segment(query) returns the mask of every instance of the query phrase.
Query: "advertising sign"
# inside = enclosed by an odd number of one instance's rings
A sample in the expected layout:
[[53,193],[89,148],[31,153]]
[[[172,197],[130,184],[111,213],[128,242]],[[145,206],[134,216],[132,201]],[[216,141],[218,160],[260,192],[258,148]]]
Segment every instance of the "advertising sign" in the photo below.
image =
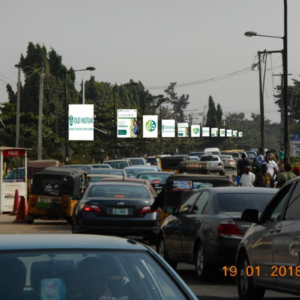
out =
[[187,123],[180,123],[176,124],[178,125],[178,137],[189,137],[189,124]]
[[137,110],[135,109],[120,109],[118,110],[117,111],[117,137],[120,138],[137,138],[138,131],[137,124]]
[[242,132],[239,132],[238,135],[238,137],[242,137],[243,136]]
[[237,137],[237,130],[233,130],[232,135],[233,137]]
[[231,129],[227,129],[226,132],[226,136],[228,137],[232,137],[232,130]]
[[25,150],[19,150],[12,149],[10,150],[3,150],[3,156],[6,157],[13,157],[17,156],[24,157],[25,155]]
[[191,137],[200,137],[200,125],[191,125]]
[[69,107],[69,140],[75,140],[79,141],[90,140],[94,140],[94,104],[87,104],[83,105],[79,104],[70,104]]
[[146,138],[157,138],[158,136],[158,116],[156,115],[144,115],[143,118],[143,137]]
[[218,137],[218,128],[211,128],[211,137]]
[[210,127],[202,127],[202,137],[210,137]]
[[224,129],[220,129],[220,137],[224,137],[226,136],[225,132],[226,134],[226,130]]
[[162,126],[161,130],[162,134],[162,137],[175,137],[175,121],[174,119],[172,120],[162,120]]

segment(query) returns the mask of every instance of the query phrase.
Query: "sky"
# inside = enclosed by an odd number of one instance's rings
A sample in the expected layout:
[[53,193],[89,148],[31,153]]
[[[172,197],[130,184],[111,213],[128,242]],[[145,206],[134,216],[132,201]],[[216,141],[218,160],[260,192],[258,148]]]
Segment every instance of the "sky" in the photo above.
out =
[[[16,90],[17,70],[14,65],[18,63],[21,54],[26,55],[28,43],[44,45],[48,51],[52,48],[61,56],[67,68],[80,69],[92,66],[97,70],[76,73],[77,84],[93,75],[96,80],[120,84],[127,82],[131,79],[142,82],[152,95],[162,94],[171,82],[177,82],[176,92],[180,95],[188,93],[190,103],[185,112],[186,115],[193,114],[194,123],[201,122],[200,113],[204,112],[210,95],[222,106],[224,114],[244,112],[249,120],[251,113],[259,113],[259,75],[257,69],[251,70],[252,64],[257,62],[257,51],[266,51],[283,50],[283,40],[263,37],[245,37],[245,31],[253,31],[263,35],[284,36],[283,18],[284,0],[83,0],[26,0],[0,0],[1,55],[0,60],[0,102],[7,102],[6,84],[10,83]],[[288,0],[288,64],[289,84],[292,84],[292,78],[299,80],[300,70],[300,43],[299,34],[300,20],[299,16],[300,0]],[[282,59],[280,53],[268,55],[267,61],[265,85],[265,116],[273,122],[280,122],[280,114],[274,102],[275,87],[280,84],[280,76],[272,76],[282,73]],[[207,79],[218,78],[222,80],[207,82]],[[232,77],[223,76],[241,71]]]

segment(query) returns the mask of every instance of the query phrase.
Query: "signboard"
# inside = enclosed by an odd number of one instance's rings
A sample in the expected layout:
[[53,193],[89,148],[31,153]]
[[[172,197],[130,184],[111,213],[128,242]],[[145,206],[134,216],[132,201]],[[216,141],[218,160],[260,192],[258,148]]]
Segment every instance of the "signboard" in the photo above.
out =
[[290,156],[293,157],[300,157],[300,141],[295,140],[293,141],[294,140],[290,141]]
[[162,137],[175,137],[175,121],[174,119],[172,120],[162,120],[162,125],[161,132]]
[[231,129],[227,129],[226,132],[226,136],[228,137],[232,137],[232,130]]
[[224,137],[226,136],[225,132],[226,134],[226,130],[224,129],[220,129],[220,137]]
[[11,212],[13,211],[14,199],[15,191],[18,190],[19,192],[19,196],[24,196],[26,200],[27,198],[27,182],[3,182],[2,186],[3,190],[3,194],[4,198],[2,200],[2,211],[5,212]]
[[210,127],[202,127],[202,137],[210,137]]
[[191,125],[191,137],[200,137],[200,125]]
[[242,132],[239,132],[238,135],[238,137],[242,137],[243,136]]
[[143,118],[143,137],[146,138],[157,138],[158,136],[158,116],[156,115],[144,115]]
[[3,150],[3,156],[6,157],[14,157],[18,156],[23,157],[25,156],[25,150],[16,150],[13,149],[9,150]]
[[218,128],[211,128],[211,137],[218,137]]
[[117,137],[120,138],[137,138],[138,131],[137,124],[137,110],[135,109],[120,109],[118,110],[117,111]]
[[233,130],[232,133],[232,137],[237,137],[237,130]]
[[176,124],[178,125],[178,137],[189,137],[190,133],[189,135],[189,124],[187,123],[180,123]]
[[75,140],[79,141],[88,140],[94,140],[94,104],[87,104],[83,105],[79,104],[70,104],[69,107],[69,140]]

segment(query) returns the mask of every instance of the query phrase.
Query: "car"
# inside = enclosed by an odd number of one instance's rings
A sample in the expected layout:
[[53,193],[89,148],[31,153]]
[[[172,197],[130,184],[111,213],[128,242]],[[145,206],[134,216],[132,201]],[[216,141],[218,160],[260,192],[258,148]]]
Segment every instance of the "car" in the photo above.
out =
[[221,155],[221,153],[220,149],[215,147],[216,148],[205,148],[204,150],[205,154],[210,153],[212,153],[214,155]]
[[69,165],[70,164],[62,166],[62,168],[72,168],[81,169],[85,171],[87,171],[93,168],[92,165],[86,164],[77,164]]
[[190,156],[189,155],[188,160],[200,161],[200,158],[197,156]]
[[225,173],[224,163],[222,161],[218,155],[203,155],[202,157],[201,155],[200,161],[204,161],[208,162],[209,166],[210,173],[211,172],[221,172],[221,171]]
[[136,165],[146,165],[146,160],[142,157],[137,157],[133,158],[126,158],[131,162],[133,166]]
[[237,169],[236,168],[236,162],[233,158],[232,155],[220,155],[220,159],[223,161],[225,169],[226,168],[231,168],[233,170]]
[[92,164],[92,166],[91,164],[92,168],[113,168],[108,164]]
[[241,154],[238,152],[222,152],[221,155],[232,155],[232,156],[236,162],[237,163],[241,158]]
[[236,259],[237,272],[236,277],[240,299],[262,299],[266,290],[275,290],[286,293],[300,295],[299,284],[300,269],[299,264],[299,239],[300,217],[300,178],[298,177],[289,181],[280,189],[261,214],[258,210],[252,209],[245,210],[242,215],[242,220],[253,223],[241,241],[237,252]]
[[141,183],[124,182],[120,181],[114,182],[107,182],[105,180],[90,184],[82,198],[74,208],[72,232],[74,233],[97,232],[112,235],[119,235],[123,236],[134,235],[142,236],[144,239],[148,239],[150,243],[155,242],[159,231],[159,227],[160,211],[151,212],[150,207],[154,202],[154,198],[147,187]]
[[124,169],[126,167],[132,166],[132,164],[130,160],[126,159],[121,159],[119,160],[108,160],[103,162],[103,164],[109,164],[112,168],[117,169]]
[[152,185],[155,189],[158,194],[161,192],[166,182],[167,178],[173,174],[174,173],[168,172],[160,172],[144,171],[146,172],[141,172],[136,175],[136,178],[144,179],[148,179]]
[[87,175],[88,184],[89,184],[93,182],[99,182],[101,179],[106,178],[124,178],[123,176],[119,175],[102,174],[91,174]]
[[138,166],[133,166],[124,168],[124,169],[129,177],[134,178],[135,178],[138,173],[146,171],[161,171],[161,168],[158,166],[153,166],[155,165],[150,166],[144,165],[136,165]]
[[206,154],[203,152],[192,152],[188,155],[191,156],[198,156],[200,160],[200,158],[201,156]]
[[94,174],[105,174],[116,175],[125,177],[129,177],[124,169],[113,169],[99,168],[95,168],[97,169],[92,169],[87,172],[87,174],[88,176]]
[[169,206],[164,210],[171,215],[165,219],[162,225],[159,235],[157,245],[157,252],[171,265],[176,268],[178,262],[190,263],[195,265],[196,276],[200,279],[204,279],[211,276],[214,271],[225,266],[232,266],[235,262],[236,251],[243,235],[250,226],[251,222],[242,222],[241,217],[242,211],[246,208],[255,208],[261,212],[267,205],[276,192],[276,189],[250,188],[222,187],[210,187],[200,189],[191,194],[183,204],[178,207],[175,211]]
[[166,263],[151,248],[132,239],[94,235],[55,234],[51,235],[33,234],[1,234],[0,239],[0,277],[1,299],[30,299],[34,300],[43,299],[110,299],[152,299],[197,300],[195,296],[175,271]]

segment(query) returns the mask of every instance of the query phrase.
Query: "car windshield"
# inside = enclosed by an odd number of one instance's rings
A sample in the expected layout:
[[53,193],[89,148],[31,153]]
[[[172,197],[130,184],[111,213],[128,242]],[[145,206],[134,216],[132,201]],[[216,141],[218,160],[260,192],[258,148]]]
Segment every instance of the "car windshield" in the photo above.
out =
[[107,164],[100,164],[96,165],[92,165],[93,168],[109,168],[111,167]]
[[110,169],[99,168],[95,169],[90,169],[87,174],[105,174],[118,175],[123,176],[124,174],[122,170],[114,169]]
[[126,161],[111,161],[109,162],[105,162],[105,164],[109,164],[112,168],[119,169],[124,169],[124,168],[129,166],[128,162]]
[[86,171],[90,169],[90,168],[89,166],[79,165],[65,165],[67,166],[63,166],[63,168],[75,168],[80,169]]
[[150,165],[157,165],[159,161],[159,159],[157,158],[147,158],[147,163],[150,163]]
[[138,159],[140,158],[133,158],[135,159],[130,159],[130,160],[133,166],[134,165],[145,165],[145,163],[143,159],[142,158]]
[[[212,156],[202,156],[200,159],[200,161],[213,161],[216,159]],[[218,160],[217,158],[216,160]]]
[[242,212],[246,209],[257,209],[261,213],[274,195],[271,193],[260,193],[262,194],[256,193],[219,193],[218,196],[218,205],[220,210],[224,212]]
[[143,179],[147,179],[152,183],[156,183],[165,184],[166,181],[169,176],[173,174],[172,173],[166,174],[160,174],[157,172],[159,174],[147,173],[142,173],[137,175],[137,178]]
[[0,254],[0,276],[1,298],[6,300],[29,299],[33,300],[48,299],[100,299],[139,299],[156,300],[160,299],[173,300],[187,299],[171,278],[164,270],[148,253],[140,251],[123,251],[119,250],[109,251],[76,251],[72,250],[44,252],[39,251],[22,253]]
[[136,177],[137,174],[141,172],[152,171],[156,171],[156,169],[155,168],[151,169],[153,168],[131,168],[129,169],[125,169],[125,170],[129,177],[134,178],[132,177]]
[[119,198],[137,198],[150,199],[151,197],[149,190],[145,187],[143,186],[129,185],[131,184],[121,185],[122,184],[116,185],[112,185],[106,184],[104,185],[96,185],[90,186],[87,193],[87,197],[98,197]]

